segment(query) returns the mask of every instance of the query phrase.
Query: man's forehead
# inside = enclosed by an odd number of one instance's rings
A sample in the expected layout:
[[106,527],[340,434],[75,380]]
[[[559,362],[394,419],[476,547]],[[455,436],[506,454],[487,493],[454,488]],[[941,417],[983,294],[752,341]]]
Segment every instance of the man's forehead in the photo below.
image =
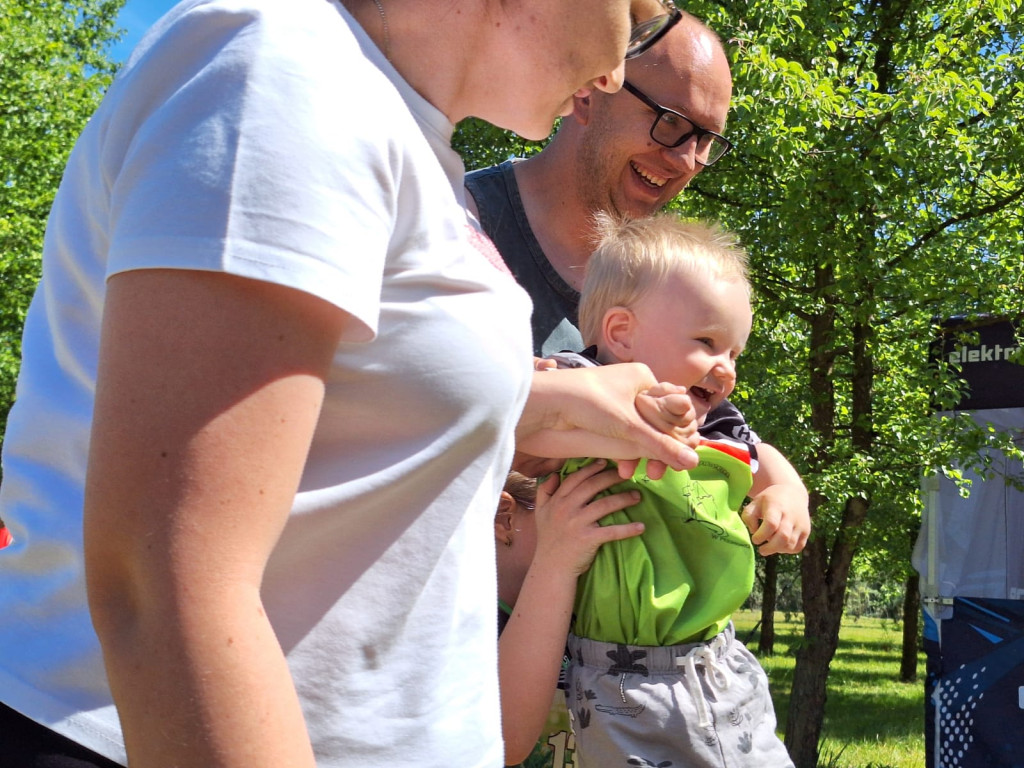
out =
[[689,24],[686,28],[673,30],[651,50],[641,56],[626,63],[626,79],[664,107],[681,112],[694,119],[706,128],[720,129],[724,127],[731,96],[731,77],[726,59],[717,40],[709,32]]

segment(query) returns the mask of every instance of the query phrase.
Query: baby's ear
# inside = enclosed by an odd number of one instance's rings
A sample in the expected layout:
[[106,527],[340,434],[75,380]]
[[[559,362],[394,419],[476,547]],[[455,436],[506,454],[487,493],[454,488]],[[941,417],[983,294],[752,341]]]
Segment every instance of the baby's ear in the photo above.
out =
[[633,362],[633,339],[637,321],[635,315],[631,309],[619,305],[606,310],[602,324],[602,351],[618,362]]

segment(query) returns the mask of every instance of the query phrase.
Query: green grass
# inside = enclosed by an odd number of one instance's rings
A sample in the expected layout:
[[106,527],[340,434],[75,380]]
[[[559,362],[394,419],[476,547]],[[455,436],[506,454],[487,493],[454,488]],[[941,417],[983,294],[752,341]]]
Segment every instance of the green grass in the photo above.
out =
[[[899,683],[899,668],[902,638],[900,626],[892,621],[868,618],[844,619],[837,652],[830,669],[822,743],[819,764],[831,768],[919,768],[925,764],[924,729],[924,692],[925,656],[919,654],[918,681],[914,683]],[[802,635],[802,616],[794,616],[787,622],[782,614],[776,614],[775,655],[758,658],[768,675],[779,723],[780,735],[784,731],[797,645]],[[758,613],[745,611],[733,616],[738,635],[757,656],[757,636],[748,637],[760,617]]]

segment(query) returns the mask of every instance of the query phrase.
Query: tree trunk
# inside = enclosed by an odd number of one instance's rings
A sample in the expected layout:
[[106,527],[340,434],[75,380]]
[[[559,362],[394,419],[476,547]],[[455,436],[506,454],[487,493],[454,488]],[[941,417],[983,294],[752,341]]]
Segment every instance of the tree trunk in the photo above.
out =
[[773,555],[765,558],[764,582],[762,596],[761,624],[758,652],[762,655],[772,655],[774,651],[775,630],[774,625],[774,617],[777,604],[778,584],[778,555]]
[[[837,648],[848,578],[857,546],[857,535],[867,516],[870,501],[860,494],[846,497],[835,531],[817,530],[801,554],[801,581],[804,628],[803,644],[797,654],[784,741],[796,768],[816,768],[824,716],[829,666]],[[833,445],[837,438],[838,414],[833,364],[836,359],[836,313],[830,289],[835,286],[835,267],[826,261],[816,269],[815,284],[826,298],[826,310],[810,319],[810,353],[808,361],[811,390],[814,395],[811,405],[811,426],[825,445]],[[861,302],[858,318],[852,325],[852,342],[849,353],[852,357],[850,418],[849,426],[852,448],[864,455],[870,455],[874,436],[872,406],[873,363],[871,353],[872,329],[871,316],[872,298],[868,292]],[[811,518],[817,525],[827,501],[820,491],[812,491],[810,499]],[[821,471],[840,459],[826,450],[817,455],[811,466],[812,471]]]
[[[863,521],[869,507],[866,500],[855,497],[847,500],[837,534],[829,551],[825,535],[812,537],[801,556],[802,600],[804,611],[804,630],[803,643],[797,654],[785,733],[785,743],[796,768],[816,768],[825,708],[829,667],[838,645],[840,628],[850,567],[856,550],[849,536]],[[812,493],[811,503],[812,513],[825,502],[818,494]]]
[[[830,663],[838,643],[838,629],[830,629],[830,616],[805,617],[805,630],[803,642],[797,653],[785,734],[785,743],[796,768],[816,768],[818,764],[818,752],[827,694],[827,681]],[[826,587],[820,583],[816,589],[824,592]]]
[[917,680],[918,644],[919,623],[921,606],[919,584],[919,576],[918,572],[913,572],[907,577],[903,610],[903,627],[902,650],[900,670],[900,681],[905,682],[913,682]]

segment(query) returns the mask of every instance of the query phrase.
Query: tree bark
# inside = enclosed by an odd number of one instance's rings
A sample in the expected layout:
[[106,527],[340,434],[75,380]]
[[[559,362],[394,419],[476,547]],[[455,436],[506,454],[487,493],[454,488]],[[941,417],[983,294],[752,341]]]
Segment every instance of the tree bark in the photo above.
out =
[[[818,764],[818,751],[827,695],[827,681],[830,663],[838,643],[838,626],[832,627],[833,621],[829,611],[821,609],[829,600],[827,584],[818,577],[815,567],[824,557],[825,543],[819,539],[807,545],[802,562],[805,615],[803,642],[797,653],[785,734],[785,743],[796,768],[816,768]],[[808,578],[808,571],[812,572],[812,578]]]
[[901,682],[913,682],[917,680],[918,644],[918,638],[921,606],[919,584],[919,576],[918,572],[912,572],[907,578],[903,610],[903,630],[900,678]]
[[775,630],[774,623],[774,617],[777,604],[778,586],[778,555],[773,555],[765,558],[764,581],[762,595],[761,626],[758,648],[759,655],[772,655],[774,651]]
[[[856,550],[850,535],[864,522],[869,504],[864,498],[852,497],[845,504],[837,534],[829,550],[825,535],[813,537],[801,555],[802,601],[804,611],[804,630],[803,643],[797,654],[785,733],[785,743],[796,768],[816,768],[826,700],[829,666],[837,648],[850,567]],[[825,502],[818,494],[812,492],[811,503],[812,513]]]
[[[801,557],[802,601],[804,612],[804,633],[802,646],[797,653],[784,741],[796,768],[817,768],[819,744],[823,725],[829,667],[837,647],[850,568],[857,549],[857,535],[867,516],[870,501],[860,494],[846,497],[835,532],[820,531],[812,536]],[[836,310],[829,289],[836,284],[834,266],[827,262],[818,267],[815,278],[825,297],[825,311],[810,320],[809,377],[814,398],[811,404],[811,426],[826,446],[835,445],[839,425],[833,365],[836,359]],[[852,325],[852,341],[849,352],[852,365],[851,378],[850,440],[853,450],[869,456],[874,438],[871,395],[873,382],[871,296],[865,295],[858,318]],[[812,491],[810,499],[811,520],[819,520],[828,500],[818,491]],[[826,450],[817,456],[812,470],[820,471],[840,459]]]

